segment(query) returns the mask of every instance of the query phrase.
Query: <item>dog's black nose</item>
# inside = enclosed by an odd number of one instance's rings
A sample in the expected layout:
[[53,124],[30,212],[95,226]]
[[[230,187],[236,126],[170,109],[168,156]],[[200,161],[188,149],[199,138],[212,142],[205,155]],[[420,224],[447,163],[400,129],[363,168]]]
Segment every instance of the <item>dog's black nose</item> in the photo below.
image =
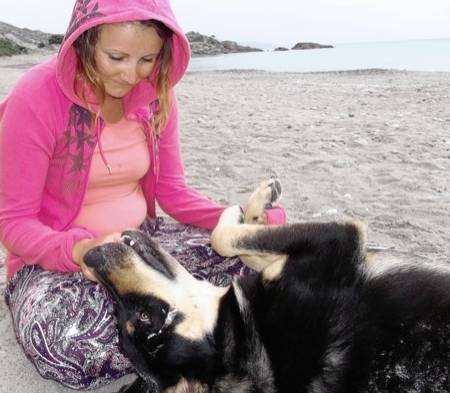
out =
[[104,265],[105,263],[105,258],[102,252],[102,250],[100,246],[93,248],[86,253],[83,259],[87,266],[91,268],[98,268]]

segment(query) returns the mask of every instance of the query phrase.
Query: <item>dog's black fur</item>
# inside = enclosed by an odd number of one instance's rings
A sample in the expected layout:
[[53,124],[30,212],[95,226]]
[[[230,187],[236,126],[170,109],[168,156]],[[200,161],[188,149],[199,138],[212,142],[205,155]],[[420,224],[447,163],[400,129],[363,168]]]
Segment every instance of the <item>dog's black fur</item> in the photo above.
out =
[[141,261],[169,281],[178,277],[173,262],[168,263],[166,254],[160,253],[157,245],[139,232],[125,232],[124,242],[104,245],[88,254],[85,260],[116,300],[123,349],[136,367],[139,377],[135,383],[122,389],[127,392],[159,392],[176,385],[183,379],[202,382],[212,392],[242,393],[361,392],[448,392],[450,388],[450,271],[445,268],[429,268],[399,264],[376,274],[368,268],[362,230],[359,225],[351,223],[308,223],[266,228],[238,237],[234,247],[243,250],[288,256],[279,265],[283,268],[269,275],[266,270],[252,276],[239,278],[220,298],[217,309],[210,310],[218,315],[213,328],[194,340],[175,331],[187,316],[183,308],[173,312],[168,322],[167,316],[172,306],[160,295],[152,294],[152,282],[146,295],[141,288],[133,292],[133,283],[128,283],[127,290],[118,290],[116,279],[110,277],[115,265],[131,258]]

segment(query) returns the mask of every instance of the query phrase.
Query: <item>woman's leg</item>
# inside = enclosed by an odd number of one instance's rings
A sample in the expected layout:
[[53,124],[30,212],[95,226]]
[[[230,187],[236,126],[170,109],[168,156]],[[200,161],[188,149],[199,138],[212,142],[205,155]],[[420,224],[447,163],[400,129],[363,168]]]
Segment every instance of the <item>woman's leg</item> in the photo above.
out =
[[223,258],[212,250],[210,243],[210,232],[202,229],[191,226],[178,223],[171,220],[165,220],[160,217],[156,220],[146,220],[140,229],[162,245],[161,246],[173,256],[192,274],[199,279],[205,279],[216,285],[223,286],[229,285],[234,276],[251,274],[253,270],[243,264],[238,257],[230,258]]
[[132,371],[130,363],[119,351],[117,330],[111,301],[102,287],[83,278],[81,274],[48,272],[36,266],[27,266],[17,273],[8,284],[5,295],[6,301],[10,309],[16,335],[26,354],[43,377],[55,380],[66,386],[77,389],[90,389],[112,381]]
[[[97,284],[84,279],[80,273],[59,273],[45,271],[36,266],[27,266],[15,275],[7,285],[5,296],[10,309],[17,338],[29,358],[43,377],[55,380],[66,386],[77,389],[91,389],[107,383],[133,371],[128,360],[119,352],[118,335],[111,301],[103,288]],[[185,266],[196,278],[208,280],[216,285],[229,285],[233,276],[250,274],[251,270],[237,258],[224,258],[215,253],[210,247],[208,231],[167,220],[146,220],[140,229],[156,240]]]

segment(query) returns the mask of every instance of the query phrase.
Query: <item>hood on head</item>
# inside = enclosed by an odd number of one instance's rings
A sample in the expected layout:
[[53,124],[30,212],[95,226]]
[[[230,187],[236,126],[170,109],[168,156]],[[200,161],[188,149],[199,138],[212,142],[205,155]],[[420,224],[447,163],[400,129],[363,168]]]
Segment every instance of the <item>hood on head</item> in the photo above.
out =
[[[77,58],[73,43],[83,32],[95,26],[102,24],[151,19],[160,21],[173,31],[172,42],[172,53],[173,63],[170,78],[172,87],[181,79],[187,68],[190,57],[190,49],[189,42],[179,26],[176,20],[168,0],[76,0],[69,26],[59,52],[57,60],[57,79],[60,87],[68,99],[79,105],[84,106],[83,102],[75,95],[74,84],[77,67]],[[156,98],[156,93],[147,80],[142,80],[124,99],[125,105],[129,108],[136,108],[148,104]]]

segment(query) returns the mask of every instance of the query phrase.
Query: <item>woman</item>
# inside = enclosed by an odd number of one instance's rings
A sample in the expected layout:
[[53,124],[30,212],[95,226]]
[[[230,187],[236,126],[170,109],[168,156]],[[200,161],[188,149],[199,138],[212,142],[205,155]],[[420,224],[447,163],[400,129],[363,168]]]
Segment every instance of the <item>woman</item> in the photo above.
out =
[[[242,274],[244,268],[238,260],[222,260],[206,246],[207,234],[193,228],[213,229],[224,209],[186,186],[179,149],[178,110],[172,87],[183,77],[190,55],[189,44],[178,25],[167,1],[143,0],[77,0],[65,39],[57,56],[27,72],[0,106],[0,241],[8,248],[6,300],[10,308],[18,341],[41,374],[72,388],[93,388],[132,371],[129,361],[118,351],[118,341],[110,301],[100,286],[85,278],[92,278],[83,263],[83,256],[92,247],[116,239],[125,228],[139,228],[156,237],[198,276],[220,284],[226,282],[231,274]],[[183,225],[167,224],[159,228],[155,219],[155,201],[168,214]],[[285,217],[282,209],[267,210],[267,222],[282,223]]]

